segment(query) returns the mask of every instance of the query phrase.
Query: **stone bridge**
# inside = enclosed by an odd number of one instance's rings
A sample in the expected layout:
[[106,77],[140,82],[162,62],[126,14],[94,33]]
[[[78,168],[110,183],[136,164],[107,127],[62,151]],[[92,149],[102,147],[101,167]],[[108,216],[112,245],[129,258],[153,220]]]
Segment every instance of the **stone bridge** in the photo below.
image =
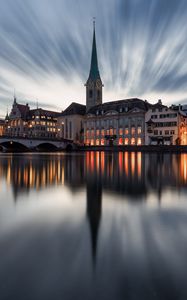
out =
[[5,151],[10,150],[14,151],[25,150],[31,150],[39,151],[46,150],[50,151],[55,150],[71,150],[75,149],[75,145],[71,140],[63,139],[52,139],[38,138],[12,137],[4,136],[0,136],[0,146],[1,150]]

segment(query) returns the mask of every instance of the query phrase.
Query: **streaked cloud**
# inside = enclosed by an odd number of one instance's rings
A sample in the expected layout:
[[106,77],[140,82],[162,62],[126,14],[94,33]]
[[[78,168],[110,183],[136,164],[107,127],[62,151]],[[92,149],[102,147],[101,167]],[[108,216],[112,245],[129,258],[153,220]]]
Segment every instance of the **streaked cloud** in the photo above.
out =
[[187,29],[186,25],[187,11],[187,2],[183,0],[98,0],[94,1],[76,0],[0,0],[0,115],[5,115],[7,104],[10,108],[14,87],[21,102],[29,101],[31,105],[38,100],[39,104],[61,110],[65,108],[71,101],[77,101],[85,104],[85,91],[84,84],[88,76],[91,52],[92,32],[92,19],[95,15],[97,19],[96,29],[100,71],[105,86],[104,97],[105,101],[135,96],[154,101],[161,97],[165,103],[184,102],[187,97],[186,81],[187,77]]

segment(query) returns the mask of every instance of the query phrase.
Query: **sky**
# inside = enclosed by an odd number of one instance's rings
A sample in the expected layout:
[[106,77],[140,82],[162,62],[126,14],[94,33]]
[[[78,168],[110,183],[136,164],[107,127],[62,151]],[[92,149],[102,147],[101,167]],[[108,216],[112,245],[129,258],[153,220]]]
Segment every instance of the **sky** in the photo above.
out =
[[88,77],[90,65],[93,28],[93,17],[96,17],[96,34],[98,57],[100,73],[104,86],[103,102],[134,97],[149,100],[152,104],[162,98],[163,104],[187,103],[187,0],[182,0],[0,0],[0,118],[6,114],[7,106],[10,111],[13,100],[14,88],[18,103],[28,103],[32,107],[36,107],[37,103],[40,107],[62,111],[72,102],[86,103],[85,83]]

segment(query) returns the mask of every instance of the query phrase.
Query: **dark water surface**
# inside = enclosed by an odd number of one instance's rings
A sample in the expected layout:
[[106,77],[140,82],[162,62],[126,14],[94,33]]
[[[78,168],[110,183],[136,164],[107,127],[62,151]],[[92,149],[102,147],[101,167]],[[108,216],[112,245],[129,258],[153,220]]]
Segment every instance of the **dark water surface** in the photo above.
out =
[[78,299],[84,300],[95,299],[104,300],[133,299],[142,300],[162,299],[187,300],[187,154],[177,155],[173,154],[109,153],[90,153],[54,154],[0,154],[0,300],[38,300],[49,299],[55,300]]

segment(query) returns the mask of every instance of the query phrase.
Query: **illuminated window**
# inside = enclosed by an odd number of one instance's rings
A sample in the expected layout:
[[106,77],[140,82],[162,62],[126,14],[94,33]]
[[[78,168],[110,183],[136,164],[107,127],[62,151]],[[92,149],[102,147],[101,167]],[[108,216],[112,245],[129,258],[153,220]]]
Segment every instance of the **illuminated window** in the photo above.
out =
[[138,125],[137,132],[139,136],[142,132],[142,127],[140,126],[139,127]]
[[113,135],[114,133],[114,132],[113,128],[110,128],[110,135]]
[[101,139],[101,145],[105,145],[105,143],[104,139]]
[[125,135],[128,135],[129,133],[129,131],[128,127],[125,127]]
[[131,145],[135,145],[135,138],[131,138]]
[[101,130],[101,135],[104,136],[105,132],[104,133],[104,129]]
[[123,134],[123,128],[119,128],[119,135],[122,136]]
[[138,138],[137,141],[137,145],[141,145],[142,143],[142,142],[141,138]]
[[93,147],[94,143],[94,139],[91,139],[90,145],[91,144]]
[[94,130],[92,128],[91,133],[92,138],[94,135]]
[[98,128],[96,131],[96,135],[99,136],[100,134],[100,130]]
[[99,139],[96,139],[96,144],[97,146],[100,145]]
[[131,128],[131,134],[134,135],[135,135],[135,127],[133,125]]
[[127,137],[126,139],[125,137],[125,145],[128,145],[128,141],[129,142]]
[[89,129],[87,129],[86,132],[86,136],[88,139],[89,135]]
[[107,130],[107,135],[111,134],[110,133],[110,130],[108,128]]
[[118,143],[119,145],[123,145],[123,138],[119,138],[119,142]]

